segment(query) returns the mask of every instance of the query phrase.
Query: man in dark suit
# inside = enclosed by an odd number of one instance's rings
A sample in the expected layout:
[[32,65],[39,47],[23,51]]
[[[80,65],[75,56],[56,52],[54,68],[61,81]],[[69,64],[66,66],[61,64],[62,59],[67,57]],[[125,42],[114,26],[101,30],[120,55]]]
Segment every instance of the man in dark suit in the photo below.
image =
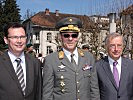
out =
[[108,57],[106,57],[100,60],[96,63],[97,74],[98,78],[100,92],[100,96],[101,100],[133,100],[133,61],[126,58],[124,58],[121,56],[123,51],[124,43],[123,36],[117,33],[113,33],[108,35],[105,42],[106,48],[108,55]]
[[43,71],[44,71],[43,78],[43,100],[99,100],[100,98],[98,86],[97,81],[97,76],[94,69],[93,70],[94,59],[92,55],[92,54],[87,51],[83,51],[82,49],[77,48],[78,38],[81,26],[82,25],[80,20],[74,17],[68,17],[61,20],[57,23],[57,28],[59,28],[61,43],[62,41],[62,45],[63,49],[58,52],[55,52],[49,55],[45,58],[45,63]]
[[24,27],[21,24],[17,23],[9,23],[5,28],[5,35],[4,40],[7,45],[8,43],[8,50],[2,54],[0,56],[0,100],[41,100],[41,80],[40,65],[38,60],[30,55],[31,54],[25,54],[24,51],[24,47],[25,49],[27,39]]

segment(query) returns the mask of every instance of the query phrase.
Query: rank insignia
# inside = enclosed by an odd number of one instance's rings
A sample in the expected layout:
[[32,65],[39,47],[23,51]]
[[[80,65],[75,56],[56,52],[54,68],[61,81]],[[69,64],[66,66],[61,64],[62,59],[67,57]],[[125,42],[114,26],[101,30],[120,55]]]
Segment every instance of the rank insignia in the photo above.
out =
[[60,81],[60,84],[63,88],[65,85],[64,81]]
[[60,58],[58,59],[63,59],[64,57],[64,52],[63,51],[59,51],[58,57]]
[[84,56],[84,52],[80,49],[78,47],[78,51],[81,57],[82,56],[83,57]]

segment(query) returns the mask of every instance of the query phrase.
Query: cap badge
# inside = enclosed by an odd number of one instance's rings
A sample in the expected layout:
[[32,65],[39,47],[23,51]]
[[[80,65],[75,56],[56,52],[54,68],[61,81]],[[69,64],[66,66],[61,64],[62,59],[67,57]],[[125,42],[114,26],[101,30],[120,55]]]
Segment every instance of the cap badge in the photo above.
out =
[[72,22],[72,19],[70,17],[69,22]]

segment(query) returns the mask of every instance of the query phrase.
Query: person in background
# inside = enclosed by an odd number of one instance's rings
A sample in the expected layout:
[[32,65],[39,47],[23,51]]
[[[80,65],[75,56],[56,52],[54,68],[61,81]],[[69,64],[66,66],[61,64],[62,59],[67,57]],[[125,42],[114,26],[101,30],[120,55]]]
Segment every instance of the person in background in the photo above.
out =
[[98,79],[100,92],[100,100],[133,100],[133,61],[129,59],[125,58],[121,56],[123,51],[124,45],[124,40],[122,35],[118,33],[111,33],[113,34],[108,34],[106,39],[105,44],[108,55],[108,56],[96,62],[96,66]]
[[2,53],[4,52],[0,51],[0,55],[4,54]]
[[42,56],[42,53],[39,53],[38,56],[38,58],[41,64],[41,69],[43,69],[45,59],[44,61],[45,58]]
[[24,50],[26,45],[27,37],[25,31],[25,29],[23,25],[15,22],[14,23],[12,22],[7,25],[4,30],[5,34],[4,39],[5,43],[8,44],[8,50],[4,52],[0,55],[0,100],[41,100],[41,75],[39,61],[35,58],[30,55],[25,53]]
[[32,44],[27,44],[26,48],[27,47],[26,53],[28,53],[35,57],[36,57],[36,53],[35,52]]
[[89,45],[84,45],[83,44],[82,49],[86,51],[90,51],[89,48],[90,50]]
[[82,23],[81,22],[78,18],[72,17],[68,17],[59,21],[56,25],[56,26],[59,30],[60,34],[60,39],[62,43],[62,50],[52,53],[45,57],[45,62],[43,70],[43,95],[42,100],[100,100],[99,90],[98,85],[97,76],[95,72],[95,68],[93,66],[95,61],[92,54],[86,51],[84,51],[81,49],[77,48],[77,44],[79,39],[80,28],[82,27]]

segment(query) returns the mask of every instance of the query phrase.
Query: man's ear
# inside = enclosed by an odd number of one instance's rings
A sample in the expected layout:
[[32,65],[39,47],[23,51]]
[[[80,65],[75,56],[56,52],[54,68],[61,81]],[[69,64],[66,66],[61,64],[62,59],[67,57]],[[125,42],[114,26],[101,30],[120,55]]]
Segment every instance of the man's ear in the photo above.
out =
[[62,41],[61,33],[57,36],[59,37],[59,41]]
[[7,37],[4,37],[4,41],[7,45],[8,44],[8,40]]

